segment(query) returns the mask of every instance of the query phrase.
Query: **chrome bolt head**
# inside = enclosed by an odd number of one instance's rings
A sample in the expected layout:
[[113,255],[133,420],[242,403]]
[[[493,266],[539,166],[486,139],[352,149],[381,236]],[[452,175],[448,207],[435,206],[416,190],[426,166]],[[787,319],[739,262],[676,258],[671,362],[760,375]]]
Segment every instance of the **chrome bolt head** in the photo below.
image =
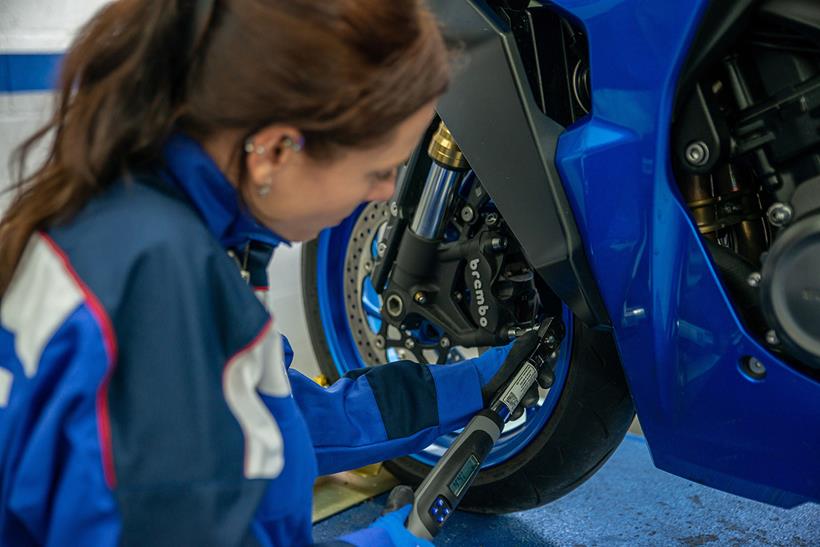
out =
[[498,223],[498,215],[495,213],[489,213],[486,217],[485,223],[489,226],[493,226]]
[[405,348],[409,350],[413,350],[415,348],[416,344],[414,339],[412,338],[407,338],[404,343]]
[[366,272],[371,272],[373,267],[373,265],[370,261],[366,261],[368,262],[365,262],[363,267]]
[[774,330],[770,330],[766,332],[765,337],[766,343],[771,346],[777,346],[780,342],[778,336]]
[[755,357],[749,357],[745,363],[745,368],[747,373],[754,378],[757,379],[763,378],[765,376],[767,371],[765,365]]
[[693,166],[704,166],[709,160],[710,153],[708,147],[704,141],[695,141],[688,145],[685,151],[685,158],[688,163]]
[[448,337],[442,337],[439,343],[440,347],[445,348],[445,349],[450,347],[451,343]]
[[380,258],[384,256],[386,252],[387,248],[387,244],[383,242],[379,242],[377,246],[377,254]]
[[747,283],[750,287],[757,288],[760,284],[762,277],[759,272],[752,272],[747,278]]
[[417,291],[414,295],[414,301],[419,304],[423,305],[427,303],[427,296],[425,293],[421,291]]
[[777,202],[771,205],[767,211],[767,217],[770,223],[775,226],[780,227],[784,226],[792,220],[794,214],[792,208],[786,204]]
[[390,205],[390,211],[391,215],[395,217],[398,216],[398,206],[396,202],[391,202]]
[[377,335],[374,341],[374,345],[379,349],[384,349],[384,348],[386,344],[384,337],[380,335]]
[[471,223],[475,218],[475,210],[471,206],[467,205],[467,206],[463,207],[461,211],[461,219],[466,223]]

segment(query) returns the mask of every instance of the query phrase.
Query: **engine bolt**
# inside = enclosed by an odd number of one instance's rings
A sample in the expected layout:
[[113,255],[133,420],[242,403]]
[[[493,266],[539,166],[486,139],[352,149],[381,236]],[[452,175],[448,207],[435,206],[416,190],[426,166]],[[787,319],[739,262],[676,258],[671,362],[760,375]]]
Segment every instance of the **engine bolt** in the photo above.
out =
[[780,342],[778,336],[774,330],[770,330],[766,332],[765,337],[766,343],[772,346],[777,346]]
[[771,205],[767,211],[767,218],[771,224],[777,227],[781,227],[789,223],[793,216],[793,210],[789,205],[777,202]]
[[408,350],[410,350],[414,349],[416,344],[414,340],[415,339],[409,338],[405,340],[404,345]]
[[690,165],[697,166],[703,166],[708,162],[710,154],[709,149],[705,142],[701,141],[695,141],[688,145],[685,151],[685,159]]
[[466,223],[471,223],[475,218],[475,211],[471,206],[467,205],[467,206],[463,207],[461,211],[461,219]]
[[747,284],[751,287],[755,288],[759,286],[762,278],[761,274],[758,272],[753,272],[748,276],[747,280]]
[[488,213],[486,217],[485,221],[488,226],[494,226],[498,221],[498,215],[495,213]]
[[377,335],[374,341],[374,345],[379,349],[384,349],[384,348],[386,344],[384,337],[380,335]]
[[417,291],[414,295],[414,301],[419,304],[422,305],[426,304],[427,300],[427,297],[425,293],[421,291]]
[[761,361],[753,357],[749,357],[745,364],[747,372],[753,377],[758,379],[764,377],[766,374],[766,368]]
[[386,253],[387,247],[386,243],[382,242],[379,242],[377,246],[377,254],[379,257],[383,257]]
[[439,344],[442,348],[446,348],[450,347],[451,343],[448,337],[442,337],[440,340]]

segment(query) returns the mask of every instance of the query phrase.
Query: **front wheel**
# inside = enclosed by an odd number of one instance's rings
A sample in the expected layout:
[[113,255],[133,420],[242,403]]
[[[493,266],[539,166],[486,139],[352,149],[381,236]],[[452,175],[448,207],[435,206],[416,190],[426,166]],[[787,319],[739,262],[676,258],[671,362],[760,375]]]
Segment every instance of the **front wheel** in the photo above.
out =
[[[542,395],[539,405],[506,427],[461,507],[476,512],[503,513],[536,507],[565,495],[591,476],[609,457],[622,440],[634,415],[632,402],[611,335],[588,328],[563,308],[567,334],[559,353],[554,387]],[[379,232],[388,215],[384,204],[371,204],[359,209],[339,226],[323,232],[319,238],[304,246],[302,272],[308,329],[322,373],[332,382],[351,369],[415,356],[397,348],[386,348],[378,342],[377,334],[381,323],[381,303],[369,280]],[[420,453],[387,462],[386,466],[403,482],[414,485],[421,481],[455,437],[455,433],[441,437]],[[454,361],[477,354],[475,348],[451,348],[447,360]],[[431,325],[415,336],[436,337],[436,327]]]

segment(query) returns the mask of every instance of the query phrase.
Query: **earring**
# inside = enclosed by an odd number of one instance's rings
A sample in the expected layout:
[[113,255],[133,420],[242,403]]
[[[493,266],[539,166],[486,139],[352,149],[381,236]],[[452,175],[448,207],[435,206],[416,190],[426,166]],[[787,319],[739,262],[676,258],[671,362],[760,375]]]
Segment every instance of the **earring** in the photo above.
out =
[[295,142],[289,137],[284,137],[282,141],[282,146],[290,148],[295,152],[300,152],[303,148],[305,142],[301,138],[299,142]]
[[266,150],[264,146],[260,145],[261,146],[256,146],[251,140],[247,140],[245,144],[245,149],[244,147],[245,152],[249,154],[251,153],[255,153],[260,156],[264,155]]

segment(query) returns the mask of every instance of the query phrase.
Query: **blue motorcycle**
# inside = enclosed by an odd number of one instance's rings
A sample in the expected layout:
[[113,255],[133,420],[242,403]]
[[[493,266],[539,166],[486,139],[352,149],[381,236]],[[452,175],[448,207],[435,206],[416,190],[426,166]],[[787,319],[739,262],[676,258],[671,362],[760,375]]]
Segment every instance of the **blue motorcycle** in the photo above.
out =
[[[506,512],[540,506],[569,492],[593,474],[617,448],[637,412],[656,467],[737,495],[784,507],[820,500],[820,8],[814,0],[557,0],[549,2],[470,0],[430,1],[455,48],[455,78],[424,141],[402,170],[394,202],[369,204],[307,246],[303,258],[303,282],[311,337],[323,371],[332,380],[355,368],[406,359],[445,366],[534,329],[545,317],[562,318],[567,333],[555,360],[555,382],[536,404],[507,426],[461,507],[482,512]],[[421,453],[386,464],[403,482],[419,483],[455,436],[442,437]]]

